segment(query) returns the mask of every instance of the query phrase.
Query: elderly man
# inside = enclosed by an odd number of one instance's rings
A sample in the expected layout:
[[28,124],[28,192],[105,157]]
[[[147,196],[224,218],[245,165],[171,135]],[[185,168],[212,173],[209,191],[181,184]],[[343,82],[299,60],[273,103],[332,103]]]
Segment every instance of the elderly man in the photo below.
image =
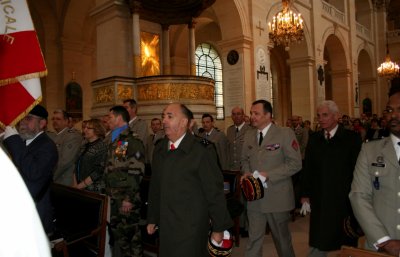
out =
[[292,244],[291,235],[288,225],[290,220],[290,212],[294,207],[294,197],[291,176],[301,169],[301,156],[299,146],[294,133],[292,129],[278,127],[272,123],[272,108],[271,103],[265,100],[256,100],[251,107],[251,116],[252,124],[256,129],[247,131],[244,138],[242,157],[242,167],[243,177],[252,176],[256,178],[260,178],[264,185],[264,197],[258,200],[248,202],[247,211],[249,222],[249,238],[245,255],[247,257],[258,257],[262,256],[262,249],[267,221],[271,230],[277,252],[279,257],[293,257],[295,256]]
[[154,234],[157,223],[160,227],[160,256],[179,256],[202,257],[207,256],[207,243],[210,221],[212,226],[211,238],[218,243],[223,240],[223,231],[231,227],[232,221],[226,207],[226,203],[223,188],[223,177],[215,157],[215,152],[207,150],[207,145],[203,144],[192,135],[188,130],[190,122],[191,112],[186,106],[179,104],[170,104],[163,110],[163,124],[166,136],[154,149],[153,170],[150,187],[149,196],[148,224],[147,228],[148,234]]
[[79,151],[82,144],[83,139],[81,133],[74,129],[69,128],[69,117],[68,113],[62,110],[56,110],[53,112],[52,125],[56,132],[52,137],[57,147],[59,158],[57,166],[53,176],[53,182],[69,186],[72,186],[73,182],[73,174],[75,167],[75,163],[78,157]]
[[328,100],[322,102],[317,108],[317,114],[318,122],[322,130],[319,131],[310,136],[306,150],[301,185],[302,195],[301,202],[304,204],[310,204],[311,208],[309,240],[310,249],[308,257],[323,257],[328,255],[332,251],[339,250],[343,244],[357,246],[357,238],[348,237],[343,228],[344,220],[353,215],[348,196],[353,175],[353,171],[362,142],[360,136],[354,132],[346,129],[338,124],[338,120],[340,116],[339,109],[335,102]]
[[384,114],[390,130],[390,136],[382,139],[369,142],[364,144],[358,157],[354,173],[354,177],[349,195],[354,213],[366,236],[366,248],[374,250],[378,250],[395,256],[399,256],[400,250],[400,231],[399,212],[400,206],[399,201],[400,195],[399,191],[400,187],[399,171],[400,143],[400,91],[396,91],[392,90]]
[[18,133],[14,128],[6,127],[4,138],[4,143],[10,154],[15,165],[19,171],[34,201],[46,233],[51,233],[53,228],[52,207],[50,199],[50,185],[55,167],[58,159],[56,144],[43,132],[47,125],[47,120],[48,114],[45,108],[38,104],[19,122]]

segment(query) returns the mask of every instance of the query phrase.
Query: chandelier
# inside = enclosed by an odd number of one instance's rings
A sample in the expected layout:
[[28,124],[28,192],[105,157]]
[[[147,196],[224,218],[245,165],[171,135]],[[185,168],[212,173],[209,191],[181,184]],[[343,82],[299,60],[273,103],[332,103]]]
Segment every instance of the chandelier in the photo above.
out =
[[268,23],[269,27],[269,37],[275,45],[280,45],[284,46],[286,51],[290,50],[289,49],[289,44],[293,42],[299,42],[304,39],[303,23],[303,19],[301,18],[301,14],[297,14],[290,10],[289,5],[290,0],[282,0],[283,10],[273,17],[272,24],[270,22]]
[[398,76],[399,74],[399,65],[396,63],[391,61],[389,53],[389,49],[388,44],[387,42],[386,49],[386,55],[385,62],[381,63],[380,67],[377,68],[378,74],[380,77],[384,77],[390,80]]

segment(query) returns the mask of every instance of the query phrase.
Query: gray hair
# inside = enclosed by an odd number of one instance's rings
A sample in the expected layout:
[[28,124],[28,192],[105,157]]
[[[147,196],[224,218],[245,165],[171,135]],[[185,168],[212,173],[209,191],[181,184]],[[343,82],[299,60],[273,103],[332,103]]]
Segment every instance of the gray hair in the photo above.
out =
[[318,106],[317,109],[319,109],[323,107],[327,107],[328,108],[330,112],[337,114],[339,114],[339,109],[337,105],[334,101],[330,100],[326,100],[322,101]]

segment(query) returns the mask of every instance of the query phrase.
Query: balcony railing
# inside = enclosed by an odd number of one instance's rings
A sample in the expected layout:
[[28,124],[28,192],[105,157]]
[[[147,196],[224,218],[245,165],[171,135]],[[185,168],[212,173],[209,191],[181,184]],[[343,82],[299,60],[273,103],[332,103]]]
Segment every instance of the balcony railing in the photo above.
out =
[[356,27],[357,35],[363,38],[371,39],[371,31],[363,25],[357,22],[356,25]]
[[335,7],[328,3],[323,0],[322,1],[323,7],[323,11],[329,16],[334,20],[344,25],[345,25],[345,13],[339,10]]

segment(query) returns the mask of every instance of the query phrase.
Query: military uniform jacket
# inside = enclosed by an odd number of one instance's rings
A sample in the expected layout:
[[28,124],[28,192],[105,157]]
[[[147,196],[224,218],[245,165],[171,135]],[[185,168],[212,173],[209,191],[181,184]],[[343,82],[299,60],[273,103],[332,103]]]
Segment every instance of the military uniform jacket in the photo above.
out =
[[228,127],[227,132],[227,137],[229,144],[228,146],[229,170],[240,170],[241,166],[240,162],[241,158],[242,150],[242,144],[243,146],[245,132],[250,129],[253,129],[250,125],[246,124],[244,124],[241,129],[237,133],[236,130],[236,126],[234,125]]
[[30,193],[35,202],[38,212],[46,232],[51,232],[53,219],[52,216],[52,207],[50,199],[50,185],[55,167],[57,163],[58,156],[56,147],[53,141],[48,137],[46,133],[43,133],[37,137],[27,146],[23,141],[19,135],[14,135],[9,137],[4,140],[4,143],[8,150],[16,167],[19,171]]
[[129,123],[129,127],[133,134],[133,136],[141,140],[144,146],[147,147],[148,133],[148,128],[147,123],[143,120],[137,117],[134,121]]
[[306,149],[304,165],[302,173],[301,190],[302,188],[301,196],[310,198],[310,202],[311,208],[309,242],[310,246],[317,248],[323,251],[330,251],[340,249],[342,244],[352,244],[344,233],[343,224],[345,218],[352,214],[351,206],[348,197],[353,176],[353,171],[362,142],[360,136],[354,132],[339,126],[335,134],[329,141],[325,139],[324,130],[318,132],[310,136],[308,145]]
[[198,135],[204,138],[205,138],[213,143],[214,143],[218,156],[218,157],[222,170],[227,170],[229,166],[228,147],[228,140],[224,133],[214,128],[209,136],[206,136],[206,132],[203,132]]
[[73,129],[65,128],[61,133],[57,134],[52,138],[57,146],[58,154],[59,158],[57,166],[53,176],[53,182],[61,184],[71,186],[73,179],[73,173],[75,169],[75,162],[79,156],[80,148],[82,144],[83,139],[81,134],[77,130]]
[[[394,147],[390,136],[383,139],[364,143],[358,158],[354,173],[354,177],[349,195],[354,213],[366,236],[368,248],[376,250],[372,245],[386,235],[393,239],[400,239],[400,217],[399,213],[400,205],[400,168]],[[379,188],[373,184],[377,177]]]
[[266,171],[269,177],[263,198],[259,200],[248,202],[248,209],[259,211],[266,213],[288,211],[294,209],[294,195],[291,176],[300,170],[302,166],[299,146],[294,133],[292,129],[288,128],[277,127],[276,125],[272,124],[264,138],[260,147],[258,144],[258,130],[248,130],[245,135],[244,139],[242,155],[242,172]]
[[136,209],[140,208],[141,202],[139,192],[139,186],[144,173],[144,149],[143,144],[140,140],[133,136],[131,131],[127,128],[116,138],[114,142],[111,142],[111,136],[108,147],[108,158],[106,166],[105,176],[106,192],[120,204],[125,200],[129,201],[134,205]]
[[223,190],[223,178],[222,173],[216,161],[215,152],[208,149],[211,145],[204,145],[191,134],[187,133],[176,150],[168,151],[168,139],[166,138],[156,144],[153,157],[152,172],[149,195],[148,223],[160,225],[160,256],[173,257],[189,256],[194,257],[203,257],[208,256],[207,245],[210,219],[214,230],[219,232],[231,227],[232,221],[226,207],[226,202]]

